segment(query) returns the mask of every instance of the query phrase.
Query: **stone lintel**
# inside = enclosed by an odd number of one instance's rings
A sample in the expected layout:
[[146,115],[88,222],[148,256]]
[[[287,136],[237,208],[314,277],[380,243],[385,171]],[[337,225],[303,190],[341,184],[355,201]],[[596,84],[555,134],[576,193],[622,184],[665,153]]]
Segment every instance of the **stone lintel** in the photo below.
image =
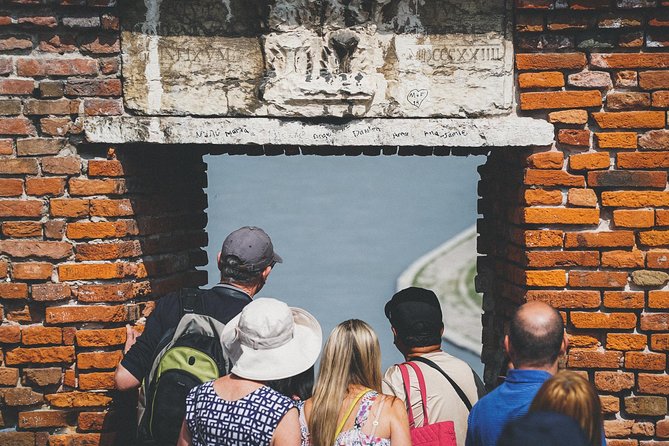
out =
[[525,117],[505,117],[466,119],[450,118],[446,119],[432,118],[411,119],[399,118],[357,119],[339,123],[321,123],[309,121],[268,118],[204,118],[182,117],[92,117],[86,118],[84,126],[88,142],[118,144],[131,143],[170,144],[253,145],[341,146],[385,146],[472,147],[511,147],[550,146],[554,139],[554,127],[547,121]]

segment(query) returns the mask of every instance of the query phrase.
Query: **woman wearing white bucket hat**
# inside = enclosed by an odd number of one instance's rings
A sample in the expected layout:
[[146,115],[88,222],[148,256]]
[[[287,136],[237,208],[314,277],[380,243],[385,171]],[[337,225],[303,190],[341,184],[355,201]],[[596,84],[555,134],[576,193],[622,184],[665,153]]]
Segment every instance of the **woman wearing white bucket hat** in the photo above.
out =
[[222,344],[234,364],[230,374],[195,388],[189,393],[186,403],[186,418],[183,423],[178,445],[207,445],[232,444],[242,446],[247,445],[300,446],[300,429],[297,411],[291,399],[265,386],[263,382],[285,378],[299,374],[314,364],[320,352],[322,340],[321,326],[314,317],[302,309],[288,307],[285,303],[272,298],[258,298],[245,307],[240,314],[227,324],[222,334]]

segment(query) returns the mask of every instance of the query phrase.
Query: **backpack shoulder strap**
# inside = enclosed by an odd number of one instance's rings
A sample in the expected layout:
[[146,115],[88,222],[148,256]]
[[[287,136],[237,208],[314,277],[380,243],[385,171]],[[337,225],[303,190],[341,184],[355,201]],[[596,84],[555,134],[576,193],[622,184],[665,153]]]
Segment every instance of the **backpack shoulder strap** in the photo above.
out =
[[468,398],[463,391],[452,378],[445,373],[439,366],[432,361],[428,359],[423,357],[418,356],[413,358],[410,360],[421,362],[431,367],[439,372],[448,380],[451,385],[463,402],[470,412],[472,408],[472,405]]
[[179,297],[181,312],[181,317],[187,314],[204,314],[205,309],[203,295],[201,290],[193,288],[184,288],[180,290]]

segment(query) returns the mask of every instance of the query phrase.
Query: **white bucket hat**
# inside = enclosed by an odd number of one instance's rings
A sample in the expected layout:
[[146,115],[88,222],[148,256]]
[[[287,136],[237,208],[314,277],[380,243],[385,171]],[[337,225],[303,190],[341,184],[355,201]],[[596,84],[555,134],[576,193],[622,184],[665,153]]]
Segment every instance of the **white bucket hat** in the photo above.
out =
[[285,303],[272,298],[259,298],[254,300],[243,309],[241,313],[226,324],[221,336],[222,344],[234,365],[230,372],[243,378],[260,381],[266,381],[287,378],[305,371],[315,363],[320,353],[322,341],[322,331],[319,323],[312,315],[302,309],[290,307]]

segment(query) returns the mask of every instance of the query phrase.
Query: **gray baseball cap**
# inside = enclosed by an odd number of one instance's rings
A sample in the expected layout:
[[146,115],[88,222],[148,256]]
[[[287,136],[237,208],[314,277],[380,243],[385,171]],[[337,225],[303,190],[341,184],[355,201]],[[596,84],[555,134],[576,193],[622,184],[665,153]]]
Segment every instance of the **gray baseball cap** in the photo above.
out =
[[282,263],[282,259],[274,250],[272,242],[270,238],[265,231],[260,228],[251,226],[244,226],[228,235],[224,241],[222,246],[221,255],[222,259],[228,256],[234,256],[240,259],[244,268],[250,271],[260,271],[273,263]]

